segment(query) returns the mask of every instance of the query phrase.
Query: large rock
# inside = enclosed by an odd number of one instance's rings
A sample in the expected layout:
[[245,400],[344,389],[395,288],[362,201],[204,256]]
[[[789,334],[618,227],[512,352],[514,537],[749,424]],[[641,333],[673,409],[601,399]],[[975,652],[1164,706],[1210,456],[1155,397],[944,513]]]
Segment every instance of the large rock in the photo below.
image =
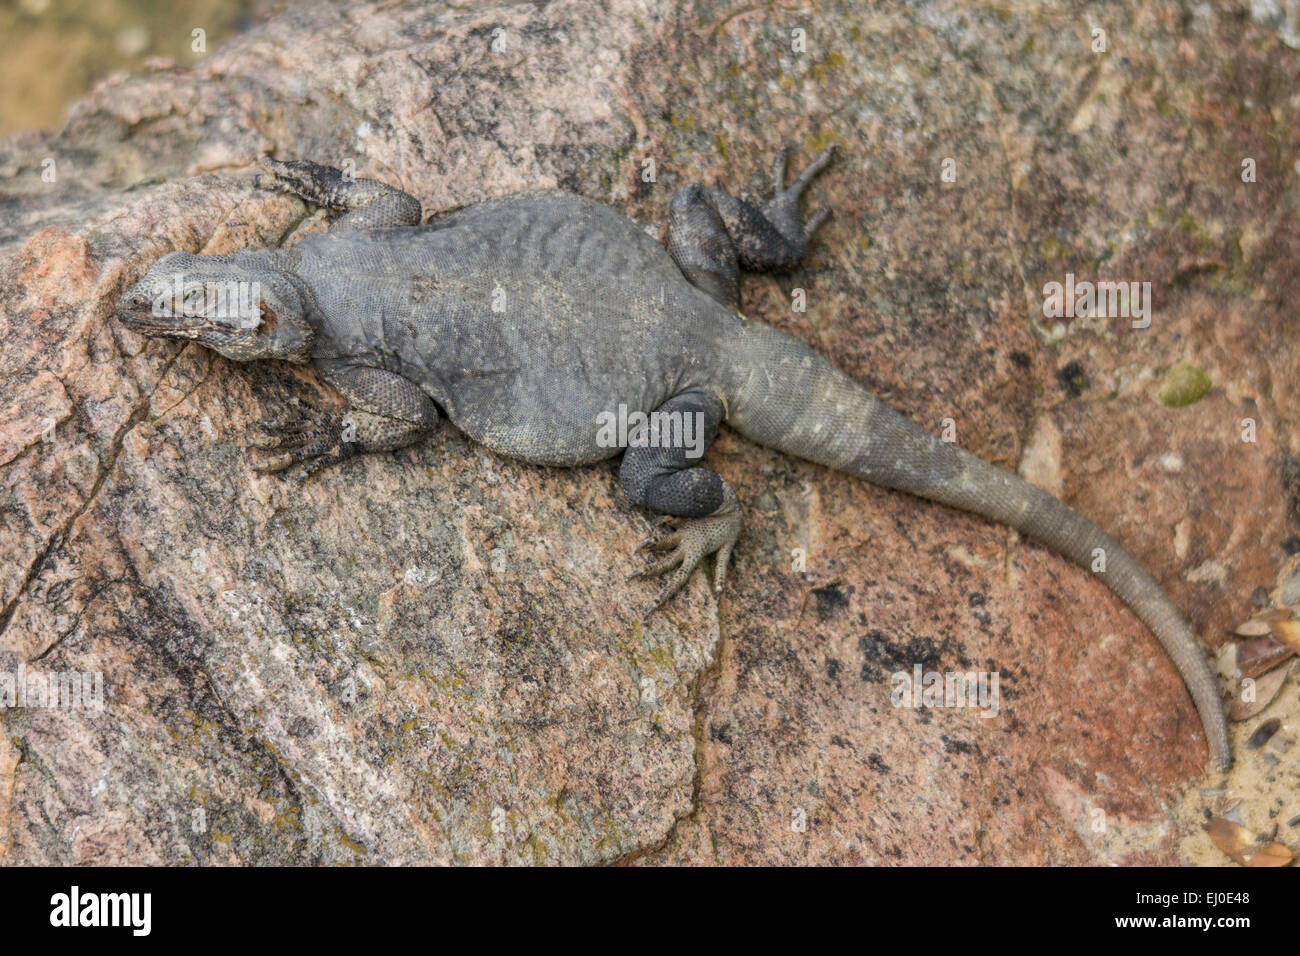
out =
[[[649,520],[621,495],[612,466],[564,472],[503,461],[449,431],[423,446],[348,462],[299,487],[254,473],[242,446],[249,423],[281,412],[292,396],[330,401],[309,370],[230,363],[198,347],[135,337],[110,317],[117,293],[169,249],[215,254],[320,228],[296,201],[253,192],[250,166],[260,154],[319,159],[403,186],[430,212],[525,188],[562,186],[615,205],[654,229],[676,188],[697,178],[760,193],[777,147],[843,144],[843,160],[812,192],[837,212],[798,273],[745,279],[745,313],[796,333],[929,429],[950,422],[961,445],[1047,484],[1130,545],[1212,645],[1248,610],[1251,590],[1270,584],[1300,512],[1293,304],[1298,295],[1296,58],[1287,21],[1168,2],[1015,13],[944,3],[888,10],[846,1],[802,10],[616,0],[453,10],[416,2],[291,9],[190,69],[167,64],[100,84],[59,131],[0,142],[0,336],[0,672],[103,674],[103,713],[29,706],[5,711],[0,746],[0,858],[9,863],[233,862],[1167,862],[1180,857],[1193,814],[1169,811],[1206,764],[1203,734],[1179,677],[1144,627],[1091,575],[991,524],[788,459],[726,433],[709,455],[749,508],[729,592],[717,607],[699,575],[666,612],[637,623],[652,587],[623,581]],[[1151,282],[1153,320],[1044,317],[1042,288],[1067,276]],[[891,673],[997,670],[1001,711],[892,707]],[[1191,405],[1160,401],[1169,371],[1183,361],[1204,371],[1211,389]]]

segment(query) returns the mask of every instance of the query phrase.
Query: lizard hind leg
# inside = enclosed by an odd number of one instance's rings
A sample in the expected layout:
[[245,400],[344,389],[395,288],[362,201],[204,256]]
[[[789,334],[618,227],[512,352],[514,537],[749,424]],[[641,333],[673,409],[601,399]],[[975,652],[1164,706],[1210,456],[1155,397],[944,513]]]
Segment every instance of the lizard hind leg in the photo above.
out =
[[633,431],[620,470],[620,480],[628,496],[637,503],[665,514],[671,533],[658,539],[653,535],[636,548],[669,553],[628,578],[667,575],[664,586],[646,615],[661,607],[685,584],[694,570],[707,555],[714,554],[714,593],[722,592],[730,556],[744,523],[740,506],[732,487],[716,473],[696,464],[716,436],[724,407],[716,398],[700,391],[687,391],[661,404],[641,427]]
[[807,186],[831,161],[836,150],[834,145],[825,148],[786,188],[785,175],[790,148],[780,150],[773,169],[773,197],[762,206],[695,182],[676,192],[670,205],[667,242],[668,250],[688,281],[734,310],[739,304],[739,270],[778,271],[795,267],[803,257],[813,233],[830,215],[828,208],[818,211],[805,226],[799,215],[799,198]]

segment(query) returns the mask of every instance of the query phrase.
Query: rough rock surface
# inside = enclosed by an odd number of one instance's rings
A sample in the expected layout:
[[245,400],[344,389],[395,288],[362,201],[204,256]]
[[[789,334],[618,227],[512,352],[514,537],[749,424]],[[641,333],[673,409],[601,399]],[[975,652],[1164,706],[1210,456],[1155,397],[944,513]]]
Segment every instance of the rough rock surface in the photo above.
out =
[[[326,401],[309,370],[232,364],[197,347],[135,337],[110,318],[117,293],[166,250],[220,253],[320,227],[294,200],[253,193],[250,166],[262,152],[344,164],[412,191],[430,212],[525,188],[562,186],[615,205],[654,229],[674,189],[697,178],[759,193],[776,148],[841,142],[845,158],[813,191],[837,210],[803,270],[744,281],[745,313],[794,332],[918,421],[1058,491],[1136,551],[1211,645],[1248,612],[1252,589],[1272,582],[1300,515],[1300,353],[1295,345],[1300,65],[1287,17],[1252,17],[1250,4],[1025,5],[766,4],[616,1],[455,8],[412,2],[291,9],[189,70],[158,62],[147,75],[103,82],[58,130],[0,141],[0,672],[103,673],[104,713],[27,706],[5,710],[0,744],[0,860],[7,863],[548,862],[1171,862],[1187,852],[1196,815],[1169,809],[1202,782],[1205,747],[1189,698],[1149,632],[1090,575],[986,522],[854,481],[725,435],[709,455],[749,508],[729,592],[716,607],[699,575],[667,613],[636,623],[650,586],[623,582],[649,521],[620,495],[612,466],[562,472],[502,461],[457,435],[330,469],[302,489],[252,472],[243,433],[296,395]],[[1043,288],[1067,276],[1151,282],[1153,320],[1043,317]],[[913,669],[998,671],[1002,710],[893,708],[889,676]],[[1184,361],[1208,373],[1211,391],[1183,408],[1158,401],[1168,371]]]

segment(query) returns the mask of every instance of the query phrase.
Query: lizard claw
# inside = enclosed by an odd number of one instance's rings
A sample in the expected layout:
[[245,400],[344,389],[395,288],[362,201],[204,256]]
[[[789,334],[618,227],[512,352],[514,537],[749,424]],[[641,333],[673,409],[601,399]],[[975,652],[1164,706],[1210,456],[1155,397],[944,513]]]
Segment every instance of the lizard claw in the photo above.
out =
[[628,580],[668,574],[665,585],[653,604],[645,613],[646,617],[663,606],[686,582],[694,570],[707,555],[714,554],[714,592],[720,594],[724,585],[730,557],[743,525],[739,504],[732,500],[727,502],[713,514],[704,517],[676,519],[677,529],[671,534],[659,539],[651,538],[636,550],[669,551],[667,555],[628,576]]
[[254,176],[254,187],[260,190],[269,192],[298,194],[299,190],[294,188],[296,183],[288,164],[265,156],[259,158],[257,165],[265,172]]
[[656,539],[657,534],[666,527],[675,531],[684,519],[670,515],[664,515],[654,522],[652,526],[651,534],[638,545],[633,554],[637,554],[644,550],[664,550],[677,544],[680,536],[676,534]]

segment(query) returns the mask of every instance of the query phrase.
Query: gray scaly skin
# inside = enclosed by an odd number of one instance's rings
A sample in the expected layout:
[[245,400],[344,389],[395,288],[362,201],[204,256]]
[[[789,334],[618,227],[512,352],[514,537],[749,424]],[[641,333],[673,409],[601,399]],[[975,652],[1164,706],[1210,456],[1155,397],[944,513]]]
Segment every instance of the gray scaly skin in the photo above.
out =
[[[776,161],[773,198],[762,207],[696,183],[679,191],[671,202],[666,251],[629,219],[594,201],[558,191],[525,192],[457,210],[420,225],[420,203],[400,190],[306,161],[269,161],[257,185],[325,207],[334,225],[288,249],[249,249],[223,256],[165,255],[119,300],[118,315],[126,326],[148,334],[192,339],[232,359],[310,361],[351,405],[346,416],[310,409],[292,419],[261,423],[266,471],[302,464],[302,476],[360,453],[394,449],[424,439],[436,429],[441,412],[468,436],[502,455],[538,464],[576,466],[623,455],[619,479],[631,500],[667,516],[672,533],[641,546],[668,553],[639,573],[668,576],[656,608],[677,591],[705,556],[715,554],[714,589],[720,591],[743,518],[732,487],[678,442],[647,441],[647,425],[632,430],[626,449],[599,438],[598,420],[617,410],[687,413],[702,424],[706,446],[723,422],[759,444],[1009,525],[1087,568],[1099,547],[1108,561],[1103,578],[1154,632],[1179,669],[1198,709],[1215,766],[1227,769],[1232,758],[1217,684],[1195,636],[1156,582],[1125,549],[1073,509],[1036,487],[918,429],[795,338],[737,314],[739,270],[784,270],[798,264],[825,210],[803,225],[798,207],[799,194],[832,158],[827,149],[787,189],[784,150]],[[256,282],[256,295],[238,309],[212,293]]]

